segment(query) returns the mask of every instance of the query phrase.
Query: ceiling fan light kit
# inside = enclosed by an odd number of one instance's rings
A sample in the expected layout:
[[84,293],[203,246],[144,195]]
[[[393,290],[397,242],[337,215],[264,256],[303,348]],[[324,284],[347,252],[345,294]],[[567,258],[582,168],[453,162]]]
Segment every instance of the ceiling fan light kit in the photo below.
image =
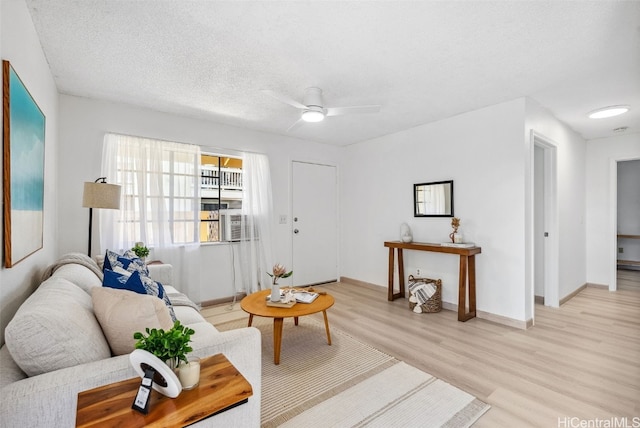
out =
[[306,122],[319,122],[325,119],[325,115],[321,108],[316,107],[312,107],[309,109],[304,111],[302,114],[301,118]]
[[596,110],[592,111],[587,116],[592,119],[599,119],[612,117],[620,115],[625,113],[629,111],[630,107],[627,105],[618,105],[614,106],[611,106],[600,108]]
[[287,131],[290,131],[297,128],[301,122],[320,122],[329,116],[337,116],[351,114],[372,113],[376,113],[380,111],[380,105],[373,105],[342,107],[325,107],[323,99],[322,90],[316,87],[310,87],[305,90],[302,104],[299,102],[289,97],[270,90],[261,90],[266,94],[278,100],[302,111],[300,119],[291,126]]

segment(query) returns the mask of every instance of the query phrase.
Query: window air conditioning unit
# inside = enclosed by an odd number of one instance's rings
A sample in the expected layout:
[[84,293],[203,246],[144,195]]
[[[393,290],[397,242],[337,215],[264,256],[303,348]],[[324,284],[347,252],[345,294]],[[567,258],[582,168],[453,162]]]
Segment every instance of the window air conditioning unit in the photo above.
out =
[[[242,215],[240,209],[229,209],[227,210],[220,210],[220,214],[219,221],[221,234],[220,241],[231,242],[241,241],[242,237],[242,229],[243,217],[247,217]],[[248,229],[245,235],[249,236]],[[247,227],[247,223],[245,221],[245,227]]]

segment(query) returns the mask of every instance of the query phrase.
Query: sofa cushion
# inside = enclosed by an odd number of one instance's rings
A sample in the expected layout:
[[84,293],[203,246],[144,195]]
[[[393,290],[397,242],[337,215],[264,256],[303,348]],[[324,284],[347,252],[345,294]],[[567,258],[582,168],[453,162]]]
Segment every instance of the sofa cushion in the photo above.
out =
[[160,298],[166,305],[169,309],[171,317],[175,322],[176,318],[171,303],[161,283],[154,281],[148,277],[143,275],[136,271],[128,275],[105,269],[104,272],[103,286],[112,288],[132,291],[141,294],[146,294]]
[[200,313],[191,306],[173,306],[177,319],[181,321],[184,325],[197,323],[206,321]]
[[100,287],[102,283],[101,279],[91,270],[79,264],[71,263],[70,264],[66,264],[56,269],[54,276],[64,278],[82,289],[90,295],[92,287]]
[[136,331],[144,332],[146,328],[161,328],[167,330],[171,328],[173,324],[168,308],[163,301],[151,295],[141,294],[126,290],[121,290],[104,287],[98,287],[93,290],[92,298],[95,315],[101,326],[113,354],[118,355],[128,354],[134,350],[136,341],[132,336]]
[[0,349],[0,389],[1,389],[10,384],[19,380],[25,379],[27,376],[14,361],[6,345],[3,345]]
[[23,303],[5,329],[5,343],[14,361],[28,376],[32,376],[93,361],[109,358],[111,354],[109,346],[93,313],[91,296],[74,284],[63,278],[53,276],[41,284],[37,290]]

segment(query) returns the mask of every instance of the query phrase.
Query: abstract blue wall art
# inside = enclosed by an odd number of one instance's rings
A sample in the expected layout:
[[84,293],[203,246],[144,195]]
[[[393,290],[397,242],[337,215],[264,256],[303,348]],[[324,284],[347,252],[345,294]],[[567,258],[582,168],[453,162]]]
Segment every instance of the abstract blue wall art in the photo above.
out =
[[4,263],[7,269],[42,248],[43,243],[45,123],[44,115],[8,61],[3,61],[3,140],[4,144],[3,161],[4,231]]

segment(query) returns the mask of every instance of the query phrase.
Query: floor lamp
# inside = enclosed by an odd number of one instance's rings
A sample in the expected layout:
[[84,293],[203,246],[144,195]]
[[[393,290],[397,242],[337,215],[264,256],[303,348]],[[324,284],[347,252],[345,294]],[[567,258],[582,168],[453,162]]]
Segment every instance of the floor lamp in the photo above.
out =
[[101,177],[92,182],[84,182],[83,201],[83,207],[89,207],[89,226],[88,249],[88,256],[91,257],[92,229],[92,212],[93,208],[113,209],[119,209],[120,205],[121,185],[108,184],[106,181],[106,177]]

